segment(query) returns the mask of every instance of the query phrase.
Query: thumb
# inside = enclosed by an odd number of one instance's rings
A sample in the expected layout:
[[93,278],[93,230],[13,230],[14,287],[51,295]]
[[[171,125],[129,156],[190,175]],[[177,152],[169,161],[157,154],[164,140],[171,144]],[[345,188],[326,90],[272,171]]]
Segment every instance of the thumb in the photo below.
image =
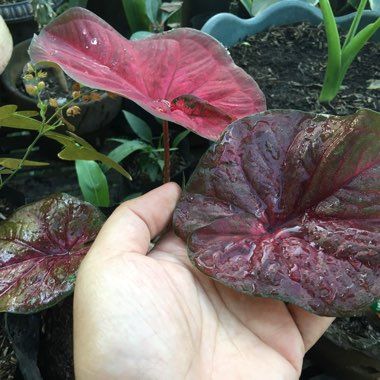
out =
[[171,220],[173,212],[181,191],[179,186],[174,183],[168,183],[149,192],[142,196],[123,203],[114,211],[103,226],[91,248],[85,258],[95,259],[100,255],[104,258],[108,258],[121,253],[131,252],[145,255],[148,252],[150,241],[162,231]]

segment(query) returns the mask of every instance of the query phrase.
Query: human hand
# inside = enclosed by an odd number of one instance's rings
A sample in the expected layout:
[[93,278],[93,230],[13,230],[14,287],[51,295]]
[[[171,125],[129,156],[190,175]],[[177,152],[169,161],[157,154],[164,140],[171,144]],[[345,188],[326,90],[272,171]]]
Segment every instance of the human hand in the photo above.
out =
[[170,221],[180,193],[179,187],[171,182],[143,196],[123,204],[108,219],[80,267],[74,297],[74,348],[76,380],[146,379],[176,380],[295,379],[299,378],[304,354],[312,346],[328,327],[333,319],[313,315],[293,305],[288,305],[276,300],[252,297],[238,293],[212,280],[194,268],[187,257],[185,244],[171,231],[164,235],[150,252],[149,247],[150,241],[162,232]]

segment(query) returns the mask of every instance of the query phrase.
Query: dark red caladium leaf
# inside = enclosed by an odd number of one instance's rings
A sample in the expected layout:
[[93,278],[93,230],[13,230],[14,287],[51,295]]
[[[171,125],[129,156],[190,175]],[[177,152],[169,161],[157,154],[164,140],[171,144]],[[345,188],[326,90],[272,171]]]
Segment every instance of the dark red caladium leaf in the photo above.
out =
[[78,8],[71,8],[43,29],[39,36],[34,37],[29,50],[32,62],[49,61],[56,63],[70,76],[82,84],[119,94],[132,100],[157,117],[177,123],[208,139],[216,140],[227,125],[234,120],[266,109],[264,96],[254,80],[240,68],[236,66],[226,50],[217,40],[202,32],[188,28],[182,28],[152,36],[142,40],[128,41],[104,21],[86,9]]
[[231,124],[215,145],[205,154],[189,182],[175,211],[174,222],[176,231],[188,244],[190,260],[203,272],[226,285],[245,293],[266,297],[272,297],[298,305],[314,313],[332,316],[356,315],[380,298],[380,114],[369,110],[362,110],[351,116],[342,117],[310,114],[298,111],[274,110],[241,119]]
[[32,313],[53,305],[69,294],[73,289],[77,270],[81,261],[95,238],[104,220],[104,216],[91,204],[79,200],[67,194],[56,194],[42,200],[18,209],[11,217],[0,223],[0,312]]

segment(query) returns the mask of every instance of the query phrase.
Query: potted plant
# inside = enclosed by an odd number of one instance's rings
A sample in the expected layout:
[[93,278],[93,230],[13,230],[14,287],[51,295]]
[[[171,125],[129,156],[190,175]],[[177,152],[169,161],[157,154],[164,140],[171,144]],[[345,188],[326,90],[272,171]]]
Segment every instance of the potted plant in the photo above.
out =
[[[89,89],[81,88],[82,96],[74,103],[81,109],[80,113],[70,118],[70,122],[75,128],[76,133],[83,136],[101,131],[114,119],[119,112],[121,107],[121,98],[105,92],[98,92],[96,98],[91,96],[93,92]],[[30,59],[28,55],[28,49],[31,39],[19,43],[15,46],[9,63],[0,78],[0,81],[3,88],[3,97],[6,102],[12,104],[17,104],[20,110],[30,110],[37,109],[37,105],[38,99],[32,94],[27,93],[23,80],[25,73],[25,68]],[[68,85],[65,79],[63,84],[58,81],[54,75],[54,71],[50,71],[48,78],[50,87],[46,89],[47,97],[59,99],[60,104],[62,104],[71,98],[73,93],[79,90],[78,85],[74,82]],[[52,107],[49,106],[48,115],[52,115],[54,111]]]
[[33,1],[25,0],[10,1],[4,0],[0,2],[0,14],[8,25],[14,40],[15,44],[31,37],[37,31],[39,26],[47,24],[55,15],[55,11],[63,4],[65,0],[31,0]]

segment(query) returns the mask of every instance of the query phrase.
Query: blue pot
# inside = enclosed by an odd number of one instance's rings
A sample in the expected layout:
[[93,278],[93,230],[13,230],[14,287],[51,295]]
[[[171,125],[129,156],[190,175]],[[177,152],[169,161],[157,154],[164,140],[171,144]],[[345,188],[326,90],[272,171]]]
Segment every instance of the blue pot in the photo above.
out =
[[[323,17],[320,9],[316,7],[298,0],[285,0],[281,2],[274,4],[255,17],[248,19],[242,19],[229,13],[221,13],[214,16],[208,20],[201,30],[217,39],[227,47],[237,44],[247,37],[266,30],[273,26],[285,25],[300,22],[307,22],[316,25],[323,23]],[[380,17],[380,12],[365,10],[362,16],[361,22],[359,26],[359,30],[366,25],[375,21]],[[352,13],[340,17],[336,17],[337,24],[344,30],[348,30],[356,13]],[[380,41],[380,29],[372,37],[372,41]]]

